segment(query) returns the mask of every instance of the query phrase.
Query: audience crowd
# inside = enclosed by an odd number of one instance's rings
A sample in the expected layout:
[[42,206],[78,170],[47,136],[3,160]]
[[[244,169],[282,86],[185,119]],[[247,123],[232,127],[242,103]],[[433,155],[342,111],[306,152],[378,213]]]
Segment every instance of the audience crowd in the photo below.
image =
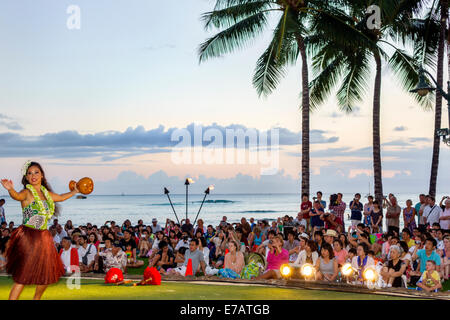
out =
[[[361,203],[361,194],[356,194],[347,206],[341,194],[332,194],[328,203],[322,199],[322,193],[318,192],[311,202],[307,194],[302,195],[302,202],[297,217],[285,216],[271,221],[242,218],[239,222],[230,223],[225,215],[216,225],[205,225],[201,218],[193,225],[189,219],[182,219],[179,224],[167,218],[163,227],[155,218],[147,225],[140,219],[134,226],[129,219],[120,224],[110,220],[100,227],[90,223],[75,227],[69,219],[63,227],[55,218],[49,228],[68,275],[78,270],[82,272],[105,273],[112,268],[118,268],[126,273],[128,269],[142,267],[144,258],[148,258],[148,265],[156,267],[161,274],[185,276],[187,269],[191,267],[194,275],[212,275],[234,279],[281,279],[280,267],[285,264],[300,268],[307,264],[313,266],[313,279],[332,282],[343,281],[342,265],[350,264],[356,274],[355,281],[361,283],[364,270],[370,267],[377,268],[384,287],[413,287],[430,292],[442,290],[442,282],[449,280],[450,262],[450,197],[443,197],[438,205],[432,196],[420,195],[416,205],[409,199],[402,209],[393,193],[380,202],[369,196],[366,203]],[[13,221],[8,224],[2,209],[0,248],[0,270],[4,269],[6,261],[4,254],[11,233],[15,228]],[[401,219],[404,226],[400,230]]]

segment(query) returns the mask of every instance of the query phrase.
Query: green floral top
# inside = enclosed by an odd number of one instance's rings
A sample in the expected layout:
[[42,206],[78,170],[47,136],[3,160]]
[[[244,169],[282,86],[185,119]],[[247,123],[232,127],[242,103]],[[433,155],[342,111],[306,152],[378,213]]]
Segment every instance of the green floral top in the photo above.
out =
[[26,187],[33,195],[34,201],[27,206],[28,207],[23,208],[23,225],[32,228],[42,230],[46,230],[48,220],[53,216],[55,209],[55,204],[48,191],[44,186],[41,186],[41,190],[43,193],[46,199],[45,201],[41,200],[37,192],[34,187],[28,184]]

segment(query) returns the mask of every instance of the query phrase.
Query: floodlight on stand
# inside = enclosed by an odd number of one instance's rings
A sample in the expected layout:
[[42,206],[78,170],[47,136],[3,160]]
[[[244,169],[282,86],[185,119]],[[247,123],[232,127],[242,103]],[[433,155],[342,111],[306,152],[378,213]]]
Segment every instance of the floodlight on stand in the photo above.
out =
[[305,279],[311,279],[315,274],[315,269],[313,265],[306,263],[301,268],[301,275],[305,277]]
[[287,264],[283,264],[280,268],[280,272],[283,278],[290,278],[290,277],[292,274],[292,268]]

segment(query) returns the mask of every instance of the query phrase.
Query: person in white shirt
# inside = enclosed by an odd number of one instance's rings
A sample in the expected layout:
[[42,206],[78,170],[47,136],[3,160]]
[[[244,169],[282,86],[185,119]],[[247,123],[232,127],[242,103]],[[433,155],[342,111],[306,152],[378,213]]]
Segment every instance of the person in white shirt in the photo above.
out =
[[57,226],[56,224],[56,229],[57,235],[58,235],[60,239],[64,239],[63,238],[68,236],[67,232],[62,227],[59,223]]
[[78,253],[77,249],[72,247],[71,244],[71,239],[68,237],[64,237],[61,242],[62,247],[60,251],[60,254],[63,265],[65,270],[66,270],[66,274],[70,274],[74,272],[78,271],[79,265],[79,260]]
[[375,266],[375,262],[373,258],[368,255],[369,249],[369,248],[366,243],[360,243],[357,247],[357,255],[353,257],[352,262],[352,267],[359,272],[359,280],[362,280],[362,275],[365,269],[370,266]]
[[297,266],[300,267],[307,263],[308,263],[314,266],[319,256],[317,250],[317,246],[315,242],[311,240],[308,240],[305,245],[305,249],[300,252],[296,260],[293,264],[293,266]]
[[95,261],[95,255],[97,254],[97,250],[94,244],[88,244],[87,238],[84,234],[79,237],[79,246],[78,251],[80,267],[81,272],[88,272],[92,270],[93,270],[93,266]]
[[5,212],[3,206],[5,204],[5,200],[4,199],[0,199],[0,224],[4,222],[6,222]]
[[162,231],[162,227],[158,224],[157,223],[157,219],[155,218],[152,219],[152,224],[150,226],[152,230],[152,233],[155,234],[158,232]]
[[428,224],[431,226],[435,223],[439,223],[440,221],[439,219],[441,215],[442,211],[442,210],[435,202],[435,198],[429,195],[427,197],[427,205],[424,210],[423,215],[424,224]]

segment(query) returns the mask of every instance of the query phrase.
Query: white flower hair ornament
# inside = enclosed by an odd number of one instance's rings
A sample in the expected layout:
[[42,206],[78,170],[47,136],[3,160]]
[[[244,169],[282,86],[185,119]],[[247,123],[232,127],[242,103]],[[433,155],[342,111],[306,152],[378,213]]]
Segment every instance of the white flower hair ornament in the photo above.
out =
[[23,165],[22,170],[22,175],[25,176],[26,176],[27,172],[28,169],[32,162],[33,161],[29,160]]

